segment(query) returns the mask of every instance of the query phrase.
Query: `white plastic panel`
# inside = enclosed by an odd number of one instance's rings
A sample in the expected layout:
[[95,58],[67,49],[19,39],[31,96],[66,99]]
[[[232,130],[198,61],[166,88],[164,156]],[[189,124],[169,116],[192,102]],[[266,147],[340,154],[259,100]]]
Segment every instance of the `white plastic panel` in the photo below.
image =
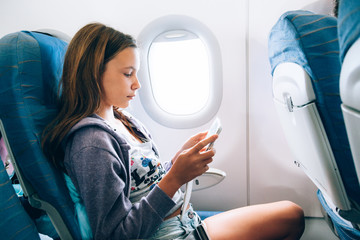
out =
[[347,107],[343,104],[342,106],[342,110],[346,127],[348,137],[352,154],[357,174],[360,185],[360,131],[360,112],[354,111],[354,110]]
[[289,112],[286,105],[282,104],[275,100],[275,105],[288,143],[296,159],[296,163],[322,192],[329,199],[339,208],[343,210],[349,210],[350,206],[334,157],[319,115],[314,102],[312,103],[300,108],[294,108],[293,112]]
[[278,65],[274,71],[273,78],[273,93],[276,100],[286,104],[286,96],[290,96],[294,106],[302,106],[311,102],[315,100],[315,96],[310,78],[306,71],[299,65],[291,62],[287,62]]
[[346,127],[347,133],[354,162],[360,185],[360,130],[359,132],[360,126],[360,63],[359,59],[360,51],[360,39],[358,39],[349,49],[345,56],[342,66],[340,77],[340,94],[342,102],[342,110]]
[[360,39],[358,39],[349,49],[344,59],[342,66],[340,77],[340,93],[343,104],[360,112],[360,63],[359,59],[360,51]]

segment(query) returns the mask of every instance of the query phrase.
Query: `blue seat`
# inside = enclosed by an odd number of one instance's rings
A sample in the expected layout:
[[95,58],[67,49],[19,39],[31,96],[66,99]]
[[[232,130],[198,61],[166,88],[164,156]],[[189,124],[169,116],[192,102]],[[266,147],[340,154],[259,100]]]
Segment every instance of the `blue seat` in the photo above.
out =
[[318,198],[334,225],[336,234],[342,239],[359,239],[360,233],[356,228],[360,221],[357,215],[360,202],[360,190],[343,118],[340,107],[341,101],[339,91],[339,78],[340,74],[339,47],[337,33],[337,19],[331,16],[316,14],[308,11],[298,10],[284,13],[272,29],[269,38],[269,58],[272,70],[274,102],[289,145],[294,155],[296,164],[303,169],[307,175],[319,189]]
[[81,239],[81,237],[72,202],[62,174],[54,165],[45,158],[42,151],[40,142],[43,129],[54,117],[57,111],[57,99],[58,85],[62,72],[63,59],[66,51],[67,43],[55,37],[40,33],[23,31],[7,35],[0,40],[0,130],[5,140],[17,174],[24,192],[33,207],[45,210],[62,239]]

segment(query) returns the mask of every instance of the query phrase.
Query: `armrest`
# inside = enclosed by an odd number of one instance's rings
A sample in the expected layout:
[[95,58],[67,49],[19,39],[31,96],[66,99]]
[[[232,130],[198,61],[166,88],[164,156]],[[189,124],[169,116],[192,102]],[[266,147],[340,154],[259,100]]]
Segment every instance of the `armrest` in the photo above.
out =
[[209,168],[209,170],[202,175],[194,179],[193,190],[194,191],[195,191],[208,188],[216,185],[222,181],[226,176],[226,174],[224,171],[214,168]]

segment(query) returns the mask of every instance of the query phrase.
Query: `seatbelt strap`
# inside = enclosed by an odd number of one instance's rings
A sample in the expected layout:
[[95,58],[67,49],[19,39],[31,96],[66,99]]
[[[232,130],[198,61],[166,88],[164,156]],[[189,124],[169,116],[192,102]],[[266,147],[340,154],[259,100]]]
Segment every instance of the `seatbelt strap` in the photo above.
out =
[[187,209],[187,207],[190,201],[192,190],[193,184],[193,180],[192,180],[187,183],[186,182],[186,187],[184,197],[184,201],[181,209],[180,216],[180,220],[183,221],[183,218]]

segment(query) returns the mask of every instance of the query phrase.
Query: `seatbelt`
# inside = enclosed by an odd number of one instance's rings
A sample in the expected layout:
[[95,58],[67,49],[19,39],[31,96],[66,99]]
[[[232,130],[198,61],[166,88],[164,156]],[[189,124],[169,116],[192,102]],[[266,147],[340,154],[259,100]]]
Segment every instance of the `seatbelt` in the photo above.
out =
[[190,201],[192,190],[193,184],[193,180],[192,180],[187,183],[186,182],[186,187],[184,195],[184,201],[181,209],[180,216],[180,220],[183,221],[183,218],[185,213],[187,209],[187,207]]

